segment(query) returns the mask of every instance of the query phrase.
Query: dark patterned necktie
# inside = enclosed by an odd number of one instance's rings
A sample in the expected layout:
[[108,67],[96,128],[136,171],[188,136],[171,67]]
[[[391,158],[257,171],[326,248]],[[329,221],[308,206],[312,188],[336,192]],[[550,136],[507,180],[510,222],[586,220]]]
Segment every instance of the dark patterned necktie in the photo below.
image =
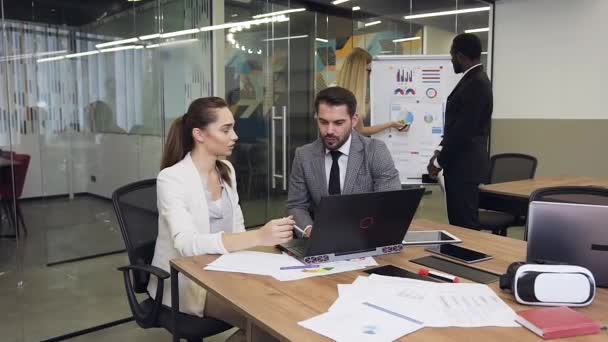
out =
[[328,192],[331,195],[337,195],[341,194],[340,185],[340,172],[338,160],[342,154],[340,151],[330,151],[332,159],[332,165],[330,171],[329,183]]

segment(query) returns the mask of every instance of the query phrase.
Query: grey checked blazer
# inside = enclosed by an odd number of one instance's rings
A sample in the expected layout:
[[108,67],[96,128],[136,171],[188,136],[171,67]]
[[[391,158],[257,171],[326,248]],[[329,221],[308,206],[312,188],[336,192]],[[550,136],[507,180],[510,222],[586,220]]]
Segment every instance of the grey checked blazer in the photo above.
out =
[[[382,141],[365,137],[353,130],[350,149],[342,194],[347,194],[396,190],[401,189],[400,179],[392,158],[386,146]],[[287,204],[288,213],[294,216],[297,225],[303,229],[307,226],[314,224],[311,215],[315,210],[322,196],[328,196],[327,182],[325,168],[325,148],[320,138],[315,141],[296,149],[290,176]]]

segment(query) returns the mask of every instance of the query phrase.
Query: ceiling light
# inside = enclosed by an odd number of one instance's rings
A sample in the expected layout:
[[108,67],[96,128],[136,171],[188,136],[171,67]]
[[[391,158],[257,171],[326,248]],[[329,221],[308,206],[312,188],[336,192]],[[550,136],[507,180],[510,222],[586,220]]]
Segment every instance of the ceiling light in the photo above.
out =
[[254,19],[262,18],[267,17],[283,14],[300,12],[305,11],[306,11],[306,8],[299,8],[295,9],[292,9],[274,12],[263,14],[261,14],[253,16]]
[[240,22],[227,23],[221,24],[202,27],[200,29],[201,32],[223,29],[231,29],[228,31],[232,33],[240,31],[245,27],[249,28],[252,25],[256,25],[273,22],[280,22],[289,21],[289,18],[283,15],[279,15],[281,16],[268,17],[252,20]]
[[65,56],[60,56],[56,57],[52,57],[39,59],[38,58],[37,63],[39,63],[51,61],[60,60],[65,59]]
[[361,9],[360,6],[354,6],[353,8],[352,6],[352,11],[359,11]]
[[336,5],[350,1],[351,0],[334,0],[336,1],[332,1],[332,4]]
[[94,46],[99,49],[107,47],[112,46],[130,43],[137,42],[138,40],[138,38],[130,38],[128,39],[120,40],[103,43],[97,44]]
[[316,37],[316,41],[318,41],[326,43],[329,41],[327,39],[317,38]]
[[157,33],[155,34],[153,34],[141,36],[138,38],[141,40],[148,40],[158,38],[160,38],[161,34]]
[[307,35],[300,35],[298,36],[291,36],[275,38],[268,39],[264,39],[262,40],[263,42],[274,41],[285,40],[294,39],[305,38],[309,36]]
[[401,42],[417,40],[421,39],[421,37],[410,37],[408,38],[404,38],[392,40],[392,42],[396,43]]
[[161,34],[160,37],[162,38],[166,38],[178,36],[183,35],[192,34],[200,32],[200,29],[196,28],[192,29],[190,29],[172,32],[166,33]]
[[484,11],[489,11],[491,7],[487,6],[489,7],[483,7],[464,9],[438,12],[424,13],[425,14],[410,15],[403,17],[406,19],[412,19],[430,17],[450,15],[469,13]]
[[179,45],[196,42],[199,41],[196,37],[191,39],[179,40],[166,42],[158,44],[154,44],[148,45],[145,47],[148,49],[159,47],[172,46]]
[[127,45],[129,46],[123,46],[112,48],[106,49],[102,49],[99,51],[104,52],[109,52],[125,50],[141,48],[143,48],[143,46],[131,45]]
[[489,31],[489,27],[485,27],[487,28],[481,28],[465,30],[465,33],[472,33],[483,32],[487,32]]
[[71,54],[65,55],[66,58],[74,58],[83,56],[94,55],[99,53],[99,51],[95,50],[91,51],[84,52]]
[[383,21],[377,20],[379,21],[368,22],[370,23],[365,23],[364,27],[365,26],[366,27],[376,25],[381,23]]

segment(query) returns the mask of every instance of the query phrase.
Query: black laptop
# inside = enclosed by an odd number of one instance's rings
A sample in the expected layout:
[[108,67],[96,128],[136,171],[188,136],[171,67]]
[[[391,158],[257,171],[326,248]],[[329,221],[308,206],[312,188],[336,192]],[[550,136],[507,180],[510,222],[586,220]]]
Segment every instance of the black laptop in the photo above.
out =
[[295,239],[286,244],[278,245],[279,248],[289,253],[304,263],[321,263],[363,257],[380,255],[400,252],[403,248],[402,241],[410,225],[424,192],[424,187],[403,190],[330,196],[322,197],[315,213],[314,228],[309,239]]

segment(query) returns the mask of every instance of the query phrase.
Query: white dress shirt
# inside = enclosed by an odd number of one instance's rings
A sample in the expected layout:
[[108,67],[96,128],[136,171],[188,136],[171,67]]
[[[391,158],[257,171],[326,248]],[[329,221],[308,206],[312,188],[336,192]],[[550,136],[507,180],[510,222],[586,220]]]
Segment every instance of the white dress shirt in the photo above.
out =
[[[342,189],[343,190],[348,160],[352,137],[350,134],[348,140],[338,149],[342,154],[338,160],[339,169],[340,185],[340,189],[342,193]],[[328,187],[329,185],[330,171],[333,162],[330,150],[326,148],[325,151],[325,167],[326,181]]]

